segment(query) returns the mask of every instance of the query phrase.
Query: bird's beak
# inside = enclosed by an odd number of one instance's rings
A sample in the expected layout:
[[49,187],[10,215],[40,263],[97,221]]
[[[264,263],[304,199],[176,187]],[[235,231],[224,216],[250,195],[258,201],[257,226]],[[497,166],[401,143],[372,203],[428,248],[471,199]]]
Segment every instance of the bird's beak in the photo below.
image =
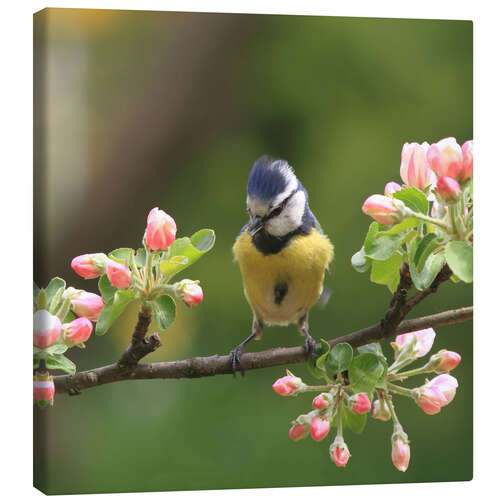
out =
[[248,227],[248,232],[251,237],[252,237],[260,231],[263,227],[263,221],[261,216],[252,216],[250,220]]

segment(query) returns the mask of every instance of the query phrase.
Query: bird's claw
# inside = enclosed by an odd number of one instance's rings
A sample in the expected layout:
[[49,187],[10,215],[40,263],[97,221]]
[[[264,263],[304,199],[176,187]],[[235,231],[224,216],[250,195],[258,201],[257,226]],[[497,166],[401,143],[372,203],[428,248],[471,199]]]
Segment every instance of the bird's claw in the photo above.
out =
[[243,352],[243,346],[239,345],[229,353],[229,358],[230,358],[233,375],[236,379],[236,374],[238,370],[238,366],[242,376],[244,376],[245,372],[244,368],[241,362],[241,356]]
[[307,334],[304,344],[304,349],[305,353],[308,358],[312,356],[312,355],[315,351],[316,345],[316,343],[312,336],[308,335]]

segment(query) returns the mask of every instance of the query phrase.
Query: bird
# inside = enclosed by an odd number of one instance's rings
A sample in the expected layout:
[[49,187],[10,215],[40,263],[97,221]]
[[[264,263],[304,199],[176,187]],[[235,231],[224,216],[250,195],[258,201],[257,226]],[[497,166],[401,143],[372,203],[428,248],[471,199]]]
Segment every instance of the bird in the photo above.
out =
[[315,349],[315,342],[309,332],[308,312],[327,289],[323,287],[325,274],[334,256],[334,246],[325,234],[309,207],[308,193],[296,176],[293,169],[286,160],[263,155],[254,162],[248,178],[246,204],[249,221],[243,226],[233,246],[233,255],[238,264],[242,277],[244,293],[253,313],[251,334],[229,353],[233,374],[236,375],[238,367],[244,376],[244,368],[240,359],[247,343],[261,338],[264,325],[280,325],[297,324],[300,334],[305,336],[304,348],[307,355],[311,356]]

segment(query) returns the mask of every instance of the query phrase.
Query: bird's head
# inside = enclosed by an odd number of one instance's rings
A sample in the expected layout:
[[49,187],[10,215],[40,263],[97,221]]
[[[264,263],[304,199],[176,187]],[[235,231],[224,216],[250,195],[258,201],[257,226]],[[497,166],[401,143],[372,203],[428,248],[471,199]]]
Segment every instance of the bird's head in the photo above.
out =
[[247,187],[247,209],[250,219],[248,227],[249,234],[253,236],[263,230],[275,237],[282,237],[295,230],[301,226],[303,217],[307,207],[307,193],[295,175],[292,169],[285,160],[273,158],[268,156],[263,156],[256,160],[249,175]]

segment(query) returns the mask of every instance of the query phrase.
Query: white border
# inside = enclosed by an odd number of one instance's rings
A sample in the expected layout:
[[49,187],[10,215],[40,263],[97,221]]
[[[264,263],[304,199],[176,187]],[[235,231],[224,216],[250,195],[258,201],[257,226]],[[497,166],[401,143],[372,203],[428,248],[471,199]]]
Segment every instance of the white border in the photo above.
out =
[[[303,14],[372,17],[474,19],[475,69],[475,144],[476,170],[475,195],[476,199],[475,304],[475,412],[474,481],[466,483],[434,483],[407,485],[394,485],[186,492],[147,494],[152,498],[163,496],[182,499],[201,498],[253,498],[257,494],[262,498],[301,498],[305,495],[333,495],[375,499],[400,496],[406,499],[436,497],[444,495],[467,496],[484,493],[488,499],[497,488],[499,441],[496,419],[498,404],[497,373],[500,333],[495,313],[498,308],[498,263],[498,223],[494,217],[498,210],[500,179],[499,140],[496,136],[500,114],[498,102],[499,72],[498,65],[499,31],[493,2],[425,1],[414,2],[378,1],[321,2],[312,0],[306,2],[266,0],[240,1],[102,1],[57,1],[49,6],[146,10],[210,11],[227,12]],[[0,94],[2,101],[2,223],[2,278],[1,282],[3,326],[2,331],[2,428],[2,491],[6,498],[28,498],[42,496],[31,485],[31,466],[32,430],[30,356],[26,355],[23,360],[18,348],[29,354],[31,343],[21,335],[31,328],[31,238],[32,91],[32,13],[48,6],[40,1],[13,2],[2,10],[2,88]],[[83,494],[82,499],[95,497]]]

